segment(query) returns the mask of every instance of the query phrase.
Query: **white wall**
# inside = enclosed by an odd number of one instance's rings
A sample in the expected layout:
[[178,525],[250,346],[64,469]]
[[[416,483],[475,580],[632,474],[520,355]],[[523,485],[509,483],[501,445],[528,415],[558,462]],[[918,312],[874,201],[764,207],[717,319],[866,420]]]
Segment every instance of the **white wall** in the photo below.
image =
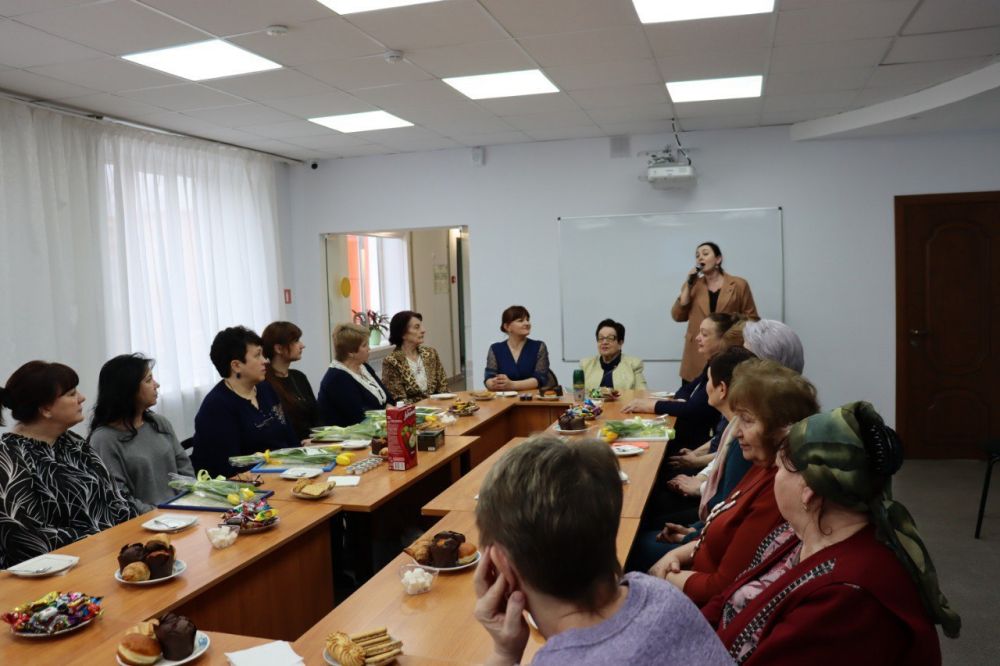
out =
[[[792,143],[785,127],[685,134],[700,178],[691,192],[657,191],[636,179],[645,166],[644,158],[610,158],[607,138],[488,147],[485,167],[473,167],[469,149],[327,161],[314,171],[306,166],[290,169],[290,232],[292,260],[288,279],[295,289],[296,301],[287,314],[313,339],[326,334],[321,232],[468,225],[470,231],[472,328],[469,350],[472,378],[480,377],[488,344],[499,339],[499,314],[508,304],[521,303],[531,311],[535,337],[549,342],[556,372],[565,384],[573,366],[561,363],[556,225],[558,216],[783,206],[785,227],[786,321],[801,335],[806,351],[805,373],[817,384],[823,404],[829,407],[854,399],[870,399],[889,421],[894,421],[894,270],[893,199],[894,195],[1000,189],[1000,133],[977,133]],[[609,264],[580,268],[584,277],[617,280],[623,289],[678,289],[678,285],[651,286],[643,281],[642,267],[628,264],[628,247],[616,247],[609,237]],[[675,362],[647,366],[653,388],[672,388],[678,383]],[[632,153],[664,147],[668,136],[632,137]],[[327,361],[307,354],[302,368],[317,383]],[[599,304],[594,304],[594,322],[603,317]],[[727,268],[739,275],[739,265]]]

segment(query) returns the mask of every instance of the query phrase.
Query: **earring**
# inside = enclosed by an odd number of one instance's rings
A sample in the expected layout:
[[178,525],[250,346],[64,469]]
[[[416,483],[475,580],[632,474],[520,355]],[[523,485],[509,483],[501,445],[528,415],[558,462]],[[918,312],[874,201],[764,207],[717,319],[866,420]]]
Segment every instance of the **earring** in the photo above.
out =
[[236,380],[241,378],[241,374],[242,373],[238,372],[235,375]]

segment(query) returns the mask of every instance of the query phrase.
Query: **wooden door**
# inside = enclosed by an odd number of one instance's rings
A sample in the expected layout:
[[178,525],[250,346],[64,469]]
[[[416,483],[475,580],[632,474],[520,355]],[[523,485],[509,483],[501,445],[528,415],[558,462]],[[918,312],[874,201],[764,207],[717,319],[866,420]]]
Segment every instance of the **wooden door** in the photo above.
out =
[[934,458],[957,458],[982,457],[979,445],[986,438],[1000,436],[1000,224],[1000,192],[907,196],[895,197],[897,292],[896,356],[897,360],[897,427],[909,457]]

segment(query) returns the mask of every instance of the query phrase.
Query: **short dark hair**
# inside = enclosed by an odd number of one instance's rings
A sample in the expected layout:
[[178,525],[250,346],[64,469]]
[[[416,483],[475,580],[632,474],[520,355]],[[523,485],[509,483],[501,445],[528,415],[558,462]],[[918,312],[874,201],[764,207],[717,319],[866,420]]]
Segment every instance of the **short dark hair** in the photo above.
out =
[[755,354],[743,347],[734,346],[714,355],[709,362],[709,370],[711,374],[713,384],[717,385],[723,383],[729,386],[732,381],[733,370],[742,362],[752,358],[756,358]]
[[[90,428],[92,434],[97,428],[119,422],[128,431],[119,441],[131,441],[138,433],[133,421],[136,414],[136,399],[141,383],[155,362],[139,353],[115,356],[102,366],[99,376],[97,397],[94,408]],[[156,432],[166,433],[152,417],[151,412],[147,408],[142,415],[143,421],[150,424]]]
[[63,364],[35,360],[24,364],[11,375],[4,389],[0,389],[0,407],[6,406],[11,410],[13,418],[22,423],[31,423],[37,419],[41,408],[54,402],[57,398],[78,386],[80,378],[73,369]]
[[411,319],[415,318],[422,321],[422,314],[413,311],[405,310],[395,314],[390,321],[389,328],[389,342],[397,348],[401,347]]
[[302,335],[302,331],[298,326],[293,323],[285,321],[276,321],[268,325],[261,334],[263,353],[268,360],[273,360],[276,345],[280,345],[287,346],[301,339]]
[[210,353],[210,359],[222,378],[227,378],[231,372],[231,361],[246,362],[247,347],[251,345],[263,346],[263,341],[255,332],[243,326],[236,326],[224,329],[216,335],[211,346]]
[[500,329],[502,333],[507,333],[507,331],[504,327],[519,319],[530,319],[530,315],[528,311],[524,306],[518,305],[512,305],[504,310],[501,317],[501,324]]
[[624,325],[609,318],[603,320],[599,323],[595,332],[595,338],[598,337],[601,329],[606,327],[610,327],[614,329],[619,342],[624,342],[625,338],[625,329]]
[[[621,570],[616,551],[616,539],[622,504],[622,487],[617,459],[606,443],[591,440],[570,443],[558,438],[542,436],[531,439],[507,452],[489,471],[482,486],[476,508],[476,517],[482,545],[500,544],[508,553],[514,565],[527,582],[545,594],[580,604],[589,610],[600,608],[614,592]],[[553,557],[554,553],[566,552],[580,544],[587,545],[566,558]]]

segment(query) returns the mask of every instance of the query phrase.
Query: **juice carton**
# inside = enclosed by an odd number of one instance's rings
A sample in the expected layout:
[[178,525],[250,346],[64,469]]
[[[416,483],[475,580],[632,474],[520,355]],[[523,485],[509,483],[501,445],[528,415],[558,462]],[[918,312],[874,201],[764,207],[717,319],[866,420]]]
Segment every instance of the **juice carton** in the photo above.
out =
[[390,470],[401,471],[414,467],[417,463],[417,446],[416,413],[414,405],[405,405],[397,407],[386,406],[387,428],[388,466]]

